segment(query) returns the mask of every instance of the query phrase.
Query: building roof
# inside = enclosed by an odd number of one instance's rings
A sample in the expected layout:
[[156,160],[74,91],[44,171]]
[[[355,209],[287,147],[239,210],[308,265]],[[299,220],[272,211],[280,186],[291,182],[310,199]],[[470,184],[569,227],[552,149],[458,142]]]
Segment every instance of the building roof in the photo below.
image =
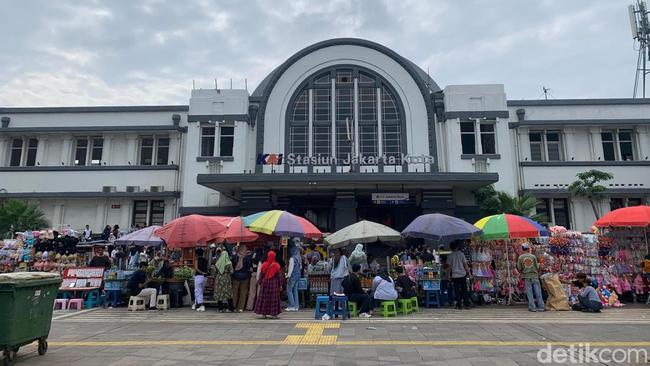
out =
[[392,58],[406,69],[415,78],[424,85],[428,85],[429,89],[433,92],[441,90],[437,83],[423,70],[413,62],[407,59],[385,46],[368,40],[353,38],[334,38],[313,44],[301,50],[293,55],[267,75],[252,93],[251,97],[263,97],[269,95],[273,86],[279,78],[293,63],[311,53],[324,48],[343,45],[352,45],[370,48],[382,53]]
[[507,105],[511,107],[522,106],[569,106],[592,105],[619,105],[642,104],[650,104],[650,98],[606,98],[604,99],[555,99],[543,100],[545,99],[537,100],[508,100]]
[[185,112],[189,110],[189,105],[153,105],[151,106],[91,106],[69,107],[0,107],[0,113],[9,113],[13,114],[20,113],[95,113],[118,112]]

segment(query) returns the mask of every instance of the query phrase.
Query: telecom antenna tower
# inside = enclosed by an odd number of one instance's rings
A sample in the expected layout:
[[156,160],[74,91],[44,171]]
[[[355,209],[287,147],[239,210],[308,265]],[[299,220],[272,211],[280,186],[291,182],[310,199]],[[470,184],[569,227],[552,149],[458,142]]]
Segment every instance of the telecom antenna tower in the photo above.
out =
[[638,55],[633,95],[633,99],[637,97],[639,83],[639,79],[642,78],[642,97],[646,98],[646,77],[650,72],[647,67],[647,62],[650,58],[650,23],[648,19],[648,13],[645,1],[640,0],[636,0],[636,5],[629,5],[628,9],[631,31],[634,39],[638,45]]

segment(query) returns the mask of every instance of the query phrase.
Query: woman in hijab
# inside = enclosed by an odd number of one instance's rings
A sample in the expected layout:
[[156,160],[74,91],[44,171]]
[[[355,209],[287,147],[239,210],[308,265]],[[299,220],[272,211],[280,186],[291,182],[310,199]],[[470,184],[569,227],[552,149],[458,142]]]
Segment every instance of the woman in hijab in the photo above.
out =
[[252,275],[249,284],[249,288],[248,297],[246,305],[246,310],[250,311],[254,310],[258,289],[257,285],[259,278],[259,270],[263,262],[264,251],[262,247],[256,247],[252,259],[252,272],[256,275]]
[[236,308],[237,312],[242,312],[246,307],[246,303],[249,293],[249,286],[252,269],[252,257],[246,245],[241,244],[237,248],[236,254],[231,258],[234,265],[234,271],[232,276],[233,288],[233,301]]
[[255,307],[255,313],[262,315],[264,319],[268,316],[275,318],[281,313],[280,296],[280,284],[281,280],[280,265],[275,261],[276,255],[274,251],[269,251],[267,254],[267,259],[261,266],[260,274],[261,278],[258,284],[260,288]]
[[212,269],[212,274],[215,278],[214,283],[214,299],[217,303],[218,309],[222,313],[226,311],[226,304],[228,311],[233,312],[234,308],[232,298],[232,285],[231,276],[233,272],[233,265],[227,252],[221,248],[217,248],[216,254],[218,258]]
[[358,264],[361,266],[361,272],[364,272],[367,268],[368,264],[367,260],[367,256],[363,250],[363,244],[358,243],[360,244],[357,244],[354,250],[351,254],[349,258],[349,260],[351,265]]
[[299,307],[298,284],[301,277],[302,269],[302,259],[300,253],[300,247],[294,245],[291,248],[291,255],[288,266],[287,275],[287,287],[288,307],[284,311],[298,311]]
[[393,301],[398,298],[398,294],[395,288],[394,282],[385,269],[381,269],[379,273],[373,280],[372,291],[373,289],[373,297],[376,301]]

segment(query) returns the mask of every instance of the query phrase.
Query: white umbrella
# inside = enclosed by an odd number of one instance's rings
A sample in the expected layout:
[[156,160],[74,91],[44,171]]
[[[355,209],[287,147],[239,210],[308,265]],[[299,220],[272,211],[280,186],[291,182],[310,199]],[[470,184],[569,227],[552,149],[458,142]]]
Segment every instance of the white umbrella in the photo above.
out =
[[399,232],[387,226],[377,223],[365,220],[364,220],[348,226],[328,236],[324,239],[330,246],[328,247],[333,249],[347,246],[351,244],[362,243],[367,243],[379,241],[384,242],[400,242],[402,238]]

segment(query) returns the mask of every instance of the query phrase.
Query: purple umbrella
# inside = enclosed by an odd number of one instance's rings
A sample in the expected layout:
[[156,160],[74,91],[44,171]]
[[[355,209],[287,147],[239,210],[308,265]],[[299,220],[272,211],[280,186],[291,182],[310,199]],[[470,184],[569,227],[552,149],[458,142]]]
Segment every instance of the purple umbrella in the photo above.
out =
[[164,240],[154,235],[154,231],[162,227],[154,225],[133,232],[125,235],[115,240],[114,245],[126,245],[149,246],[161,246]]
[[439,213],[420,215],[401,232],[402,236],[407,237],[429,239],[441,242],[449,242],[457,240],[471,239],[473,235],[481,234],[481,230],[475,226],[461,219]]

